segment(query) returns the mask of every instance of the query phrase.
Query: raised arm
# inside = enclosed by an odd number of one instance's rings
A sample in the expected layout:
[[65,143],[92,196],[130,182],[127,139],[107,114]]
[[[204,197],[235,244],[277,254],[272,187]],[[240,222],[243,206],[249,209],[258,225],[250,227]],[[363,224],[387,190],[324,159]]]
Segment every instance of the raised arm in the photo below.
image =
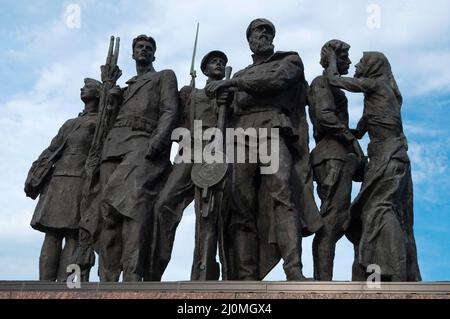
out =
[[310,90],[310,101],[314,116],[318,126],[323,130],[348,144],[351,144],[355,138],[350,132],[345,123],[342,122],[337,116],[333,97],[327,82],[327,78],[322,76],[316,79],[311,83]]
[[369,92],[374,89],[375,85],[375,80],[367,78],[363,78],[341,77],[339,74],[337,64],[337,59],[334,50],[329,50],[328,58],[329,60],[329,65],[325,71],[325,75],[327,76],[329,84],[333,86],[338,87],[345,90],[356,93],[365,93]]
[[351,92],[360,93],[367,93],[373,90],[375,85],[375,81],[371,79],[365,78],[338,77],[334,75],[328,76],[329,84],[333,86],[338,87]]

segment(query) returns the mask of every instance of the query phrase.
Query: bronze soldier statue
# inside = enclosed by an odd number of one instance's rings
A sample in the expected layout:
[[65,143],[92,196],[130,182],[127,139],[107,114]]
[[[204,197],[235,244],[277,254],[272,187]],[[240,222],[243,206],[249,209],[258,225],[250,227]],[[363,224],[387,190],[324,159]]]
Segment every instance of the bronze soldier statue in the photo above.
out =
[[[368,151],[369,162],[364,177],[362,188],[350,208],[352,218],[350,238],[357,247],[357,262],[362,269],[358,273],[365,273],[368,266],[374,264],[380,267],[382,280],[391,281],[420,281],[421,277],[418,264],[415,240],[413,230],[413,191],[410,160],[407,154],[408,147],[402,124],[401,112],[402,96],[394,78],[388,59],[381,52],[365,52],[360,62],[356,65],[355,78],[339,77],[336,71],[339,67],[339,57],[330,50],[327,55],[331,66],[327,73],[330,85],[350,91],[364,93],[364,109],[362,117],[353,133],[359,140],[368,132],[370,140]],[[365,280],[364,276],[354,276],[354,280]]]
[[[325,74],[313,80],[309,90],[310,118],[314,128],[315,147],[310,154],[318,193],[321,203],[320,212],[324,225],[316,234],[313,241],[314,278],[318,280],[331,281],[333,276],[333,265],[336,243],[347,231],[350,219],[349,209],[351,201],[352,181],[358,179],[357,172],[361,175],[363,159],[363,155],[357,140],[351,133],[349,126],[348,101],[343,91],[336,87],[330,86]],[[321,64],[325,70],[329,67],[328,50],[335,52],[337,59],[337,69],[340,74],[347,74],[351,62],[349,58],[350,45],[340,40],[331,40],[324,45],[321,51]]]
[[[83,180],[85,176],[84,168],[95,129],[101,84],[98,80],[86,78],[84,86],[81,90],[81,99],[85,104],[84,111],[76,118],[68,120],[61,128],[48,147],[33,164],[29,172],[25,185],[25,193],[34,200],[40,193],[40,197],[30,225],[35,229],[45,233],[45,237],[41,252],[39,266],[39,279],[46,281],[67,281],[67,266],[75,263],[75,253],[77,245]],[[62,249],[63,238],[66,242]]]
[[160,189],[171,166],[169,158],[171,145],[170,136],[178,116],[178,93],[176,76],[172,70],[155,71],[153,65],[156,43],[152,36],[140,35],[134,39],[132,45],[137,74],[127,82],[128,86],[123,91],[123,99],[113,126],[108,135],[104,144],[100,169],[101,199],[100,211],[101,219],[101,227],[99,241],[99,272],[101,281],[118,281],[123,270],[123,281],[140,281],[144,278],[145,264],[151,239],[148,227],[150,222],[151,212],[157,194]]
[[[299,102],[302,95],[304,99],[306,85],[302,61],[296,52],[274,52],[273,39],[275,35],[275,26],[267,19],[256,19],[250,23],[246,33],[248,42],[253,53],[253,64],[235,74],[232,79],[210,84],[206,90],[212,92],[228,88],[235,91],[233,106],[233,127],[242,129],[255,128],[278,128],[280,133],[278,150],[271,151],[278,156],[279,168],[272,174],[260,174],[259,170],[266,165],[260,162],[250,164],[248,158],[249,144],[245,143],[246,163],[233,163],[230,223],[228,227],[231,242],[230,263],[228,279],[243,280],[262,280],[278,262],[281,255],[284,261],[283,267],[288,280],[304,280],[301,261],[301,232],[300,213],[295,205],[292,178],[294,169],[296,145],[299,139],[298,132],[290,117],[300,107],[305,107]],[[258,150],[262,147],[258,140]],[[268,145],[273,137],[269,136]]]
[[[163,188],[159,194],[154,209],[153,233],[156,234],[157,240],[152,243],[152,252],[150,258],[152,262],[150,266],[150,279],[160,281],[163,274],[170,260],[177,226],[181,220],[184,209],[194,200],[195,187],[191,177],[191,172],[194,165],[192,156],[189,162],[183,162],[175,164]],[[215,100],[207,96],[204,89],[197,89],[191,85],[183,87],[180,91],[180,106],[182,110],[180,122],[181,127],[189,129],[193,137],[194,120],[202,121],[202,131],[211,128],[217,127],[218,115],[218,105],[228,99],[228,94],[220,94],[217,104]],[[191,280],[218,280],[220,272],[216,261],[217,233],[210,234],[211,230],[206,225],[211,219],[207,219],[196,216],[196,241],[192,271]],[[208,78],[207,83],[222,80],[225,75],[225,68],[228,58],[223,52],[215,50],[210,52],[204,56],[201,62],[201,70]],[[208,262],[207,267],[200,271],[203,267],[199,264],[201,259],[200,245],[204,244],[205,239],[204,232],[208,232],[207,236],[215,236],[208,247],[211,258]],[[196,199],[196,210],[201,203]]]

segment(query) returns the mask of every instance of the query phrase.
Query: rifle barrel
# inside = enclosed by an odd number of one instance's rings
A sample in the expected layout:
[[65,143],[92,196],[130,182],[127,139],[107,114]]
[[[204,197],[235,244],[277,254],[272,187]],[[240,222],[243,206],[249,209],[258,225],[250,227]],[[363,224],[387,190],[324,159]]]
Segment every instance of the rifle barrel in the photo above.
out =
[[114,36],[111,36],[110,41],[110,43],[107,57],[106,62],[106,64],[110,64],[111,63],[111,59],[113,54],[114,42],[114,38],[115,40]]
[[116,40],[115,45],[115,49],[113,55],[112,61],[111,61],[113,66],[117,66],[118,59],[120,47],[120,37],[117,37]]

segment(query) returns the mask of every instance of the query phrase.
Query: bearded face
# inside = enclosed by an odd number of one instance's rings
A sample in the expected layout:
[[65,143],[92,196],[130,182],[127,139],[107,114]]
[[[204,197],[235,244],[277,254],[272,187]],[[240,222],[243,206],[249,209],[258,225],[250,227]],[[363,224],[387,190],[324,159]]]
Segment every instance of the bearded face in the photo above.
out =
[[258,26],[252,30],[252,32],[249,38],[249,42],[250,48],[253,53],[257,55],[267,55],[273,53],[274,48],[273,41],[273,36],[270,31],[266,26]]

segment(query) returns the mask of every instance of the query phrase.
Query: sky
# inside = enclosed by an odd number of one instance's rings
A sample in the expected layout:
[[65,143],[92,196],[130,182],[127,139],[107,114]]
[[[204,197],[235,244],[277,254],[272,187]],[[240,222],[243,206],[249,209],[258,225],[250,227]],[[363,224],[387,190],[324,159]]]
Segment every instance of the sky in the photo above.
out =
[[[350,44],[351,74],[364,51],[382,51],[388,57],[404,99],[402,110],[405,133],[408,139],[414,186],[415,234],[423,281],[450,281],[450,127],[447,122],[450,111],[450,21],[448,17],[450,2],[443,0],[369,0],[313,0],[195,0],[191,1],[113,0],[104,1],[82,0],[64,1],[46,0],[0,0],[0,200],[0,280],[37,280],[39,255],[44,235],[29,226],[36,202],[24,196],[23,187],[28,169],[66,120],[77,116],[83,106],[78,95],[85,77],[100,78],[100,67],[105,61],[110,35],[121,36],[121,49],[118,63],[124,73],[118,84],[122,85],[136,73],[131,54],[131,39],[140,34],[152,35],[157,43],[155,66],[156,70],[171,69],[176,72],[179,88],[190,83],[189,73],[196,23],[201,23],[196,62],[198,88],[206,82],[199,69],[199,61],[209,50],[219,49],[226,53],[234,72],[251,64],[251,54],[244,34],[251,19],[262,17],[272,20],[276,28],[275,45],[277,50],[298,52],[303,60],[306,78],[310,82],[323,71],[319,63],[321,46],[330,39],[340,39]],[[167,281],[188,280],[193,254],[195,217],[192,204],[185,212],[177,232],[172,260],[162,279]],[[353,257],[353,246],[344,238],[338,243],[334,268],[334,280],[350,280]],[[363,96],[348,93],[351,126],[355,126],[362,113]],[[303,240],[303,273],[312,278],[312,237]],[[282,268],[279,264],[268,276],[266,280],[285,280]],[[360,185],[354,184],[353,197],[357,194]],[[90,280],[98,280],[94,270]],[[368,142],[366,137],[362,143],[365,148]]]

